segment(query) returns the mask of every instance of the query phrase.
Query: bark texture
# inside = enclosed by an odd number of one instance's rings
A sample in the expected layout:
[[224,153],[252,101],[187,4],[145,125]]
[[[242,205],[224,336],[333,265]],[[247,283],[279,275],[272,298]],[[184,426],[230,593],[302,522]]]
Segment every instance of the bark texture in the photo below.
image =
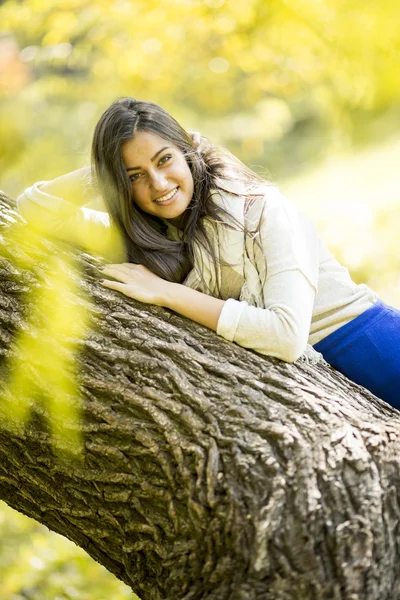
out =
[[[45,405],[32,401],[32,416],[22,431],[10,429],[4,410],[0,408],[0,498],[16,509],[68,537],[128,585],[144,600],[379,600],[400,598],[399,544],[400,450],[398,412],[325,365],[291,364],[264,357],[218,338],[216,334],[168,311],[135,302],[98,285],[96,269],[100,261],[81,252],[42,240],[33,263],[26,267],[16,258],[27,250],[9,235],[10,227],[24,230],[11,200],[1,196],[0,342],[2,395],[5,399],[10,360],[18,360],[18,348],[13,342],[17,331],[25,328],[29,336],[30,291],[50,284],[37,279],[51,253],[76,253],[84,289],[93,302],[91,328],[78,347],[80,397],[69,399],[83,405],[84,460],[80,462],[56,454],[51,445]],[[65,351],[64,340],[48,340],[51,353]],[[35,363],[25,366],[33,387],[38,376]]]

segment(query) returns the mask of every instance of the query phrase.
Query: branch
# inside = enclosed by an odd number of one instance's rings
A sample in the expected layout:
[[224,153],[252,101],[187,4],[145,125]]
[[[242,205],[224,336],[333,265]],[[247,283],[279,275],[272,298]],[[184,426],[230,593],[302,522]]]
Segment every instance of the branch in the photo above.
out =
[[[337,598],[379,599],[391,597],[399,582],[397,524],[400,500],[398,412],[325,365],[289,364],[253,352],[219,338],[215,333],[166,310],[145,305],[98,286],[96,270],[100,259],[43,239],[38,245],[29,240],[15,248],[15,235],[8,235],[10,220],[19,221],[12,202],[3,197],[1,250],[0,315],[2,394],[4,400],[0,414],[0,499],[77,543],[145,600],[251,600]],[[29,321],[33,291],[53,284],[45,263],[56,251],[58,258],[74,256],[80,270],[71,269],[71,278],[82,282],[75,303],[90,307],[91,320],[84,337],[72,343],[66,332],[57,341],[42,335],[54,354],[78,351],[73,360],[77,367],[77,394],[69,397],[70,404],[82,407],[81,424],[69,419],[64,427],[83,435],[85,456],[76,459],[72,442],[65,438],[66,455],[58,453],[52,445],[50,411],[41,366],[34,361],[24,367],[34,392],[28,399],[31,418],[21,427],[11,427],[5,407],[11,402],[8,386],[10,366],[21,360],[15,340],[21,330],[33,337],[41,316]],[[26,232],[26,225],[12,225]]]

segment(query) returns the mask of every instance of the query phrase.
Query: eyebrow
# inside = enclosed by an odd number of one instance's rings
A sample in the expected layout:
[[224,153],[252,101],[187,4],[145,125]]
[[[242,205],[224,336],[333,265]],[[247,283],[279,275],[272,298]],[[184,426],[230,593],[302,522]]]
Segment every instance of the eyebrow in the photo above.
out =
[[[158,156],[161,153],[165,150],[169,148],[170,147],[164,147],[158,151],[151,159],[151,161],[154,161]],[[140,170],[142,168],[140,167],[132,167],[125,169],[129,172],[130,171],[136,170]]]

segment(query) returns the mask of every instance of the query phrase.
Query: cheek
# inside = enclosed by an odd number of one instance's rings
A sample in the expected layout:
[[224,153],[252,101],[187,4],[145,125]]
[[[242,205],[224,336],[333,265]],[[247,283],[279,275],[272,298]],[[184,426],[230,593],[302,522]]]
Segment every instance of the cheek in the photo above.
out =
[[189,168],[188,170],[188,176],[189,188],[191,196],[193,195],[194,191],[194,182],[192,174]]
[[193,188],[194,186],[192,174],[189,167],[186,162],[185,163],[182,167],[182,177],[185,181],[186,187],[188,190],[193,192]]
[[140,183],[136,183],[135,185],[132,185],[131,190],[131,195],[132,199],[135,203],[137,205],[141,208],[145,208],[147,202],[148,202],[146,194],[146,189],[145,191],[144,186],[140,185]]

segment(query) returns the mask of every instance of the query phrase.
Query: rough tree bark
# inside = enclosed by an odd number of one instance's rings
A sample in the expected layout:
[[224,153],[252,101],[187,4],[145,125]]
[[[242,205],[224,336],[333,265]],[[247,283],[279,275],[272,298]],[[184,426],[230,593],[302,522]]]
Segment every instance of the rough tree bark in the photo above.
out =
[[[84,253],[43,241],[33,268],[19,267],[14,257],[25,250],[9,240],[9,223],[19,219],[12,201],[2,196],[0,322],[2,389],[4,395],[10,358],[18,359],[18,349],[12,344],[17,330],[26,326],[31,290],[38,286],[38,271],[46,260],[46,252],[76,253],[83,271],[83,285],[95,303],[93,326],[79,345],[80,398],[71,398],[71,402],[82,402],[85,457],[81,464],[54,453],[45,420],[46,408],[32,402],[32,416],[23,431],[11,430],[4,413],[0,411],[0,497],[12,507],[71,539],[128,585],[144,600],[265,600],[358,599],[379,600],[400,598],[399,542],[400,453],[398,412],[324,365],[290,364],[264,357],[218,338],[214,333],[167,311],[137,303],[98,285],[96,271],[98,260]],[[26,365],[34,382],[35,365]]]

